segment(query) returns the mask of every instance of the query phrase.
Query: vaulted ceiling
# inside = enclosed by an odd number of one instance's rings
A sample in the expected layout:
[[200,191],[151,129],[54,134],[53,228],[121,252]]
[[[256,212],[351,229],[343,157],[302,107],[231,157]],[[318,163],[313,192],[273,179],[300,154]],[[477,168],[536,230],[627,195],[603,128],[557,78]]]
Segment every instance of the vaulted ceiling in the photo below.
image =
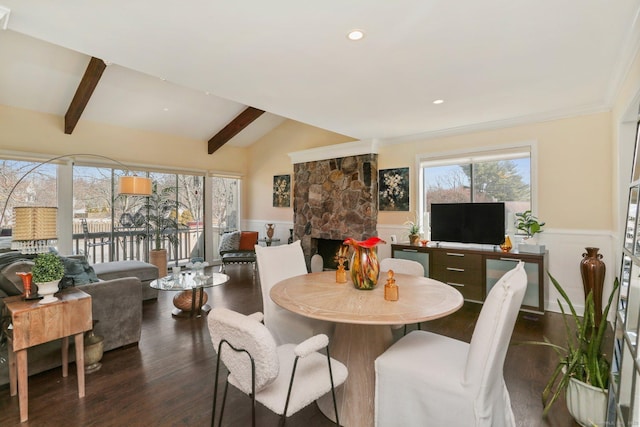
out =
[[[232,145],[248,145],[288,118],[359,139],[403,140],[608,110],[640,42],[639,14],[640,0],[485,1],[411,0],[325,0],[321,2],[237,0],[233,1],[106,0],[0,0],[0,20],[4,6],[7,29],[0,32],[0,104],[65,116],[71,107],[81,106],[77,126],[87,120],[199,139],[214,145],[229,139]],[[73,101],[77,88],[91,88],[83,78],[93,57],[106,65],[85,105]],[[350,41],[346,33],[357,28],[365,33],[361,41]]]

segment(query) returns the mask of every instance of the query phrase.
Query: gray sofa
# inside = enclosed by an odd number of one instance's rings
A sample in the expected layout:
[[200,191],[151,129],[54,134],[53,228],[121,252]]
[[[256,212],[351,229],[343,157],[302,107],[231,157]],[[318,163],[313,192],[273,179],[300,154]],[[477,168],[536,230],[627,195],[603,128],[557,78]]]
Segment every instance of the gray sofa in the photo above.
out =
[[[135,268],[125,273],[121,265],[114,269],[104,269],[104,273],[107,280],[83,284],[76,283],[74,286],[92,296],[92,313],[93,319],[98,321],[94,329],[95,334],[104,336],[104,350],[107,351],[128,345],[136,344],[141,336],[143,288],[140,278],[135,277]],[[15,254],[0,253],[0,298],[21,293],[22,289],[21,279],[14,273],[17,271],[29,271],[32,264],[30,260],[21,258]],[[33,347],[28,350],[28,371],[30,375],[61,366],[60,340]],[[0,342],[0,385],[8,383],[8,367],[6,361],[7,347],[6,342]],[[3,329],[7,327],[8,320],[3,305],[0,299],[0,309],[3,316]],[[74,353],[71,349],[68,357],[73,358]],[[128,273],[128,277],[111,277],[124,275]],[[135,264],[139,267],[147,267],[143,265]],[[13,283],[14,289],[10,288]]]

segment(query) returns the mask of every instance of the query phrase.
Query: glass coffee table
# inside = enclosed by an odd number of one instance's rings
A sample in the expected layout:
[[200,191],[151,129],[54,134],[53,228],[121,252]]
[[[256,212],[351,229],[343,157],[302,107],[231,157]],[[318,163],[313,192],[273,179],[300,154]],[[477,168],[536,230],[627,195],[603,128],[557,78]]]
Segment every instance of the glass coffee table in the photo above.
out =
[[176,308],[172,310],[172,315],[176,317],[200,317],[203,313],[206,314],[211,310],[211,306],[207,305],[208,296],[204,289],[209,287],[218,286],[226,283],[229,279],[228,275],[220,273],[211,273],[206,275],[202,275],[187,271],[188,272],[182,272],[175,278],[171,275],[155,280],[150,283],[150,287],[163,291],[180,291],[173,299],[173,303]]

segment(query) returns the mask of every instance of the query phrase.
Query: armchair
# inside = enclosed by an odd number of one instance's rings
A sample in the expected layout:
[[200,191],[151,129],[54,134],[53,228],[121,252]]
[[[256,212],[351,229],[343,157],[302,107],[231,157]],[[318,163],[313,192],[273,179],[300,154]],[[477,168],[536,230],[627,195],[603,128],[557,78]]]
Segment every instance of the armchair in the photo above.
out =
[[258,232],[252,231],[236,231],[223,234],[219,247],[219,251],[221,258],[220,272],[224,272],[227,265],[232,264],[241,264],[248,263],[252,264],[255,270],[256,256],[254,247],[258,242]]

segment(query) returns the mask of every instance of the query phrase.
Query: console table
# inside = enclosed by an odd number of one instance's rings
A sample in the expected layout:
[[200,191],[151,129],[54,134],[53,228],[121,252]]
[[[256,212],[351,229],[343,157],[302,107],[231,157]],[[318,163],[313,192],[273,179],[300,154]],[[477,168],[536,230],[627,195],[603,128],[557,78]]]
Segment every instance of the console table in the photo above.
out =
[[425,276],[446,283],[455,287],[460,291],[466,300],[482,303],[489,291],[505,273],[515,267],[515,262],[524,261],[528,281],[527,288],[521,310],[539,313],[544,313],[545,297],[548,291],[548,251],[542,254],[520,253],[514,251],[506,253],[488,250],[423,246],[412,245],[408,244],[392,244],[392,257],[414,260],[419,262],[425,267]]
[[10,396],[15,396],[17,391],[19,398],[20,415],[21,423],[28,420],[28,384],[27,349],[33,346],[58,339],[62,339],[62,373],[65,378],[68,373],[68,358],[69,336],[74,336],[75,345],[78,389],[79,398],[85,397],[84,366],[84,351],[83,334],[92,328],[92,315],[91,296],[76,288],[69,288],[57,294],[58,301],[46,304],[41,304],[36,300],[24,300],[22,296],[6,297],[4,301],[6,307],[11,316],[12,326],[12,333],[8,333],[9,344],[8,349],[10,388]]

